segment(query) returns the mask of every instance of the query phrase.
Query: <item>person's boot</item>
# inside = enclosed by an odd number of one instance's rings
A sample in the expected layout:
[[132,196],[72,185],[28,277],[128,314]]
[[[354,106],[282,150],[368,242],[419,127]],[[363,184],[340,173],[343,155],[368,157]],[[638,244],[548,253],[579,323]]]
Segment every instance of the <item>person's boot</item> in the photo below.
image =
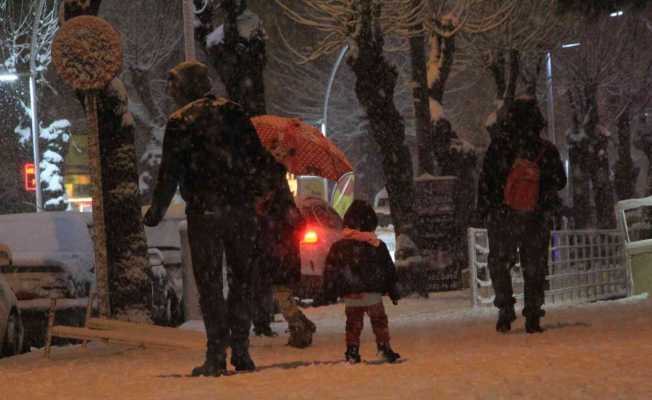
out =
[[530,316],[526,317],[525,329],[528,334],[537,333],[543,333],[544,329],[540,326],[540,316],[536,315],[532,315],[534,316]]
[[254,361],[251,358],[248,349],[232,349],[231,360],[231,364],[234,366],[235,370],[240,372],[245,371],[254,371],[256,368]]
[[348,345],[345,354],[345,358],[347,362],[352,364],[356,364],[361,362],[361,358],[359,352],[359,346],[355,345]]
[[308,347],[312,344],[313,334],[316,330],[316,327],[314,323],[306,318],[304,314],[296,318],[296,320],[289,322],[290,337],[287,345],[298,348],[304,348]]
[[390,363],[393,363],[400,359],[400,354],[394,352],[389,343],[378,343],[377,346],[378,352],[382,357],[384,360]]
[[227,370],[225,357],[207,353],[205,361],[202,365],[194,368],[191,373],[192,377],[204,376],[213,377],[217,377],[225,374]]
[[516,315],[513,306],[508,306],[506,307],[501,307],[499,310],[498,319],[496,325],[496,331],[498,332],[505,333],[511,330],[511,323],[516,320]]
[[526,306],[523,311],[523,315],[525,316],[526,320],[525,325],[525,329],[528,334],[537,333],[541,333],[545,331],[540,325],[540,319],[545,315],[545,311],[539,307],[528,307]]

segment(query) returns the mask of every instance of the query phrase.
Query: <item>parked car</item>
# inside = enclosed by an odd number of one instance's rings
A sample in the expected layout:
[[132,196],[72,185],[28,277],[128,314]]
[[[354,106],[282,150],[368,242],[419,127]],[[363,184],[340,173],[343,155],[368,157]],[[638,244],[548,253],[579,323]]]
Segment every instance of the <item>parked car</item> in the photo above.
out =
[[[186,219],[184,204],[172,204],[168,209],[161,223],[155,227],[145,227],[145,230],[154,279],[153,286],[153,298],[152,311],[155,322],[164,325],[171,325],[175,326],[183,322],[183,270],[181,256],[181,246],[179,232],[179,224]],[[142,210],[143,216],[149,206],[145,206]]]
[[3,274],[18,299],[21,310],[47,308],[49,297],[53,296],[61,299],[57,307],[64,308],[78,307],[84,309],[89,290],[94,281],[93,270],[93,247],[86,220],[82,212],[44,212],[42,213],[31,213],[0,215],[0,243],[6,244],[11,250],[13,258],[11,268],[3,270]]
[[340,239],[343,226],[342,219],[339,214],[322,199],[314,197],[296,197],[296,204],[304,219],[304,231],[300,233],[301,281],[295,293],[299,298],[310,299],[318,303],[321,292],[326,258],[333,243]]
[[[44,212],[32,213],[0,215],[0,243],[6,243],[13,252],[13,263],[10,268],[6,268],[1,272],[18,299],[18,307],[23,313],[30,334],[29,338],[36,345],[42,341],[43,332],[32,332],[43,330],[43,315],[48,306],[50,297],[57,297],[57,313],[64,313],[67,320],[72,324],[82,321],[90,290],[95,285],[94,268],[94,251],[91,236],[92,228],[92,215],[88,212]],[[180,310],[179,299],[173,289],[173,280],[168,273],[166,260],[174,260],[173,249],[166,248],[165,242],[159,247],[149,248],[149,258],[152,269],[152,302],[151,307],[155,323],[163,325],[172,325],[175,319],[180,320],[177,314]],[[157,235],[157,231],[145,231],[157,243],[161,243]],[[177,265],[180,265],[179,252],[177,247]]]
[[[24,329],[21,317],[21,313],[18,305],[18,301],[13,291],[2,274],[0,274],[0,356],[10,356],[18,354],[22,351],[24,338]],[[0,244],[0,270],[3,271],[11,266],[11,253],[7,245]]]

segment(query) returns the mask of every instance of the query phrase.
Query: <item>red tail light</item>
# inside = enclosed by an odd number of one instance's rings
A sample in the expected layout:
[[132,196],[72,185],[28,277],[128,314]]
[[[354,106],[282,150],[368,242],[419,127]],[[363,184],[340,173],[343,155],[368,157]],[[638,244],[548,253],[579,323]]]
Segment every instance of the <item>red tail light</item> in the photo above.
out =
[[319,239],[318,235],[316,231],[312,229],[308,229],[304,234],[301,242],[305,244],[313,244],[317,243]]

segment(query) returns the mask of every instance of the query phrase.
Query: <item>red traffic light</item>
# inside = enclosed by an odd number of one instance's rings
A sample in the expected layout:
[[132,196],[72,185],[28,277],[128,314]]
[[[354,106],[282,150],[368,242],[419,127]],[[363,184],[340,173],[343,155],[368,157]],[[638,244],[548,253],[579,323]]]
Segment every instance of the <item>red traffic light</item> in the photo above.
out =
[[33,163],[27,163],[23,165],[24,186],[26,191],[36,192],[36,184],[35,167]]

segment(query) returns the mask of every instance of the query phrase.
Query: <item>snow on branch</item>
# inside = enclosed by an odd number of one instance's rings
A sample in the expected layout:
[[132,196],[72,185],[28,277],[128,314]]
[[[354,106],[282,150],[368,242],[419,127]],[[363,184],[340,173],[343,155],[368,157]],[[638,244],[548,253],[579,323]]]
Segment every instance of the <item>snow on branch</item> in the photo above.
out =
[[[34,18],[41,3],[33,0],[0,0],[0,59],[5,69],[12,70],[30,64],[31,42]],[[46,70],[51,61],[51,44],[58,27],[57,0],[47,0],[44,4],[44,8],[41,12],[41,21],[38,27],[37,38],[36,42],[38,45],[34,53],[36,57],[35,63],[37,72]]]

